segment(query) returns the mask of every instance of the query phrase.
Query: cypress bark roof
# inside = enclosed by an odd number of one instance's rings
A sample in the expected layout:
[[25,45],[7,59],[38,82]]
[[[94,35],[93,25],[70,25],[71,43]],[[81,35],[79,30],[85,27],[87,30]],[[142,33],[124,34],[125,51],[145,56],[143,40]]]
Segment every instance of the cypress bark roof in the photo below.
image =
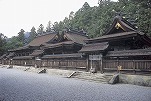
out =
[[103,43],[98,43],[88,44],[84,45],[80,51],[78,52],[90,52],[101,51],[99,52],[106,50],[107,49],[109,45],[108,42],[101,42]]
[[117,29],[121,28],[123,32],[137,31],[135,30],[137,30],[134,25],[133,25],[129,22],[120,16],[116,16],[114,19],[114,20],[111,26],[104,34],[107,35],[112,34],[116,31],[114,30],[119,30]]
[[82,54],[80,53],[77,53],[73,54],[61,54],[49,55],[45,55],[41,58],[46,59],[54,59],[57,58],[55,59],[66,58],[81,58],[82,56]]
[[40,55],[44,53],[44,50],[34,50],[32,54],[29,55],[32,56],[36,56]]
[[43,44],[48,42],[54,38],[57,34],[51,33],[52,34],[47,34],[40,36],[37,37],[26,46],[39,46]]
[[109,51],[106,56],[113,56],[111,57],[118,56],[151,56],[151,48],[147,49],[142,49],[130,50],[116,51]]
[[5,57],[9,58],[12,57],[16,54],[14,52],[10,52],[12,53],[8,53],[10,54]]
[[5,58],[7,55],[8,54],[3,54],[0,58],[1,59]]
[[74,45],[78,44],[78,43],[71,41],[64,41],[66,42],[61,42],[53,44],[45,44],[45,46],[43,46],[44,49],[49,48],[61,47],[65,45]]
[[149,46],[151,46],[151,40],[145,33],[138,31],[137,30],[132,24],[121,17],[119,16],[115,17],[115,18],[111,26],[103,35],[103,36],[97,38],[89,39],[85,40],[86,43],[92,43],[103,42],[107,42],[112,41],[121,40],[129,38],[133,39],[135,37],[139,37],[141,41],[148,45]]
[[83,35],[69,33],[65,33],[64,36],[66,38],[71,41],[81,44],[85,44],[84,40],[89,39],[85,36],[81,36]]
[[97,41],[101,42],[108,41],[115,40],[123,38],[133,37],[138,35],[138,33],[134,31],[130,31],[132,32],[127,32],[117,33],[113,34],[105,35],[102,36],[97,38],[85,40],[90,42],[93,41]]
[[57,34],[51,33],[52,34],[47,34],[36,37],[35,39],[25,46],[17,48],[18,49],[8,50],[11,51],[24,50],[29,49],[33,49],[34,51],[35,47],[39,47],[45,43],[46,43],[53,39]]
[[13,60],[21,60],[32,59],[35,57],[33,56],[16,56],[18,57],[14,57]]

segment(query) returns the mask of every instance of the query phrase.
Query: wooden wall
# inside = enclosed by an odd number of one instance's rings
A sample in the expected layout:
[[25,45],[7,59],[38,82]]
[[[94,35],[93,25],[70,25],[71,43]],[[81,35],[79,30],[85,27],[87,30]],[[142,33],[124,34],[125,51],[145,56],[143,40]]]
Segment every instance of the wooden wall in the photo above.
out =
[[[37,67],[43,67],[52,68],[56,68],[73,69],[81,69],[89,71],[87,70],[89,70],[91,66],[97,70],[100,71],[102,66],[103,71],[108,70],[117,70],[117,67],[120,66],[121,66],[122,71],[123,70],[136,71],[151,71],[151,60],[125,60],[127,59],[123,60],[115,60],[103,59],[102,63],[101,65],[101,61],[90,61],[91,60],[85,59],[44,59],[40,61],[35,61],[34,59],[32,60],[13,60],[11,63],[11,64],[21,66],[33,66],[37,65]],[[3,59],[2,64],[6,65],[10,65],[10,61],[9,60],[5,60],[5,62]],[[92,62],[92,66],[91,63],[91,62]]]
[[[37,61],[33,59],[34,60],[13,60],[12,63],[13,65],[24,66],[33,66],[37,67],[41,68],[39,67],[55,68],[59,68],[70,69],[68,68],[73,69],[84,69],[84,71],[87,67],[87,60],[85,59],[45,59],[38,61]],[[7,64],[5,60],[5,65],[10,65],[9,61]]]
[[51,68],[65,68],[80,69],[86,69],[87,65],[87,63],[86,59],[76,59],[78,60],[74,59],[48,59],[50,60],[46,59],[41,61],[41,66]]
[[124,70],[140,71],[151,71],[151,60],[103,60],[103,69],[106,70],[117,70],[117,67],[120,66],[121,66],[121,69]]
[[34,66],[35,62],[35,60],[13,60],[12,63],[13,65],[24,66]]

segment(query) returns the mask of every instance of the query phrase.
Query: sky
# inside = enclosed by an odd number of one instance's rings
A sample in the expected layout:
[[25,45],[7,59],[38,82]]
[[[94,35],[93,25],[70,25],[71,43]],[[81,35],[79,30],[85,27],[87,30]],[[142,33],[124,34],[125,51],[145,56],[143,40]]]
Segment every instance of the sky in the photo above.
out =
[[0,33],[2,33],[9,38],[13,36],[16,36],[18,32],[22,29],[24,29],[27,33],[33,26],[37,29],[40,24],[43,24],[45,28],[47,25],[48,21],[51,21],[52,23],[61,21],[66,17],[68,17],[71,11],[75,12],[82,7],[82,5],[86,2],[88,2],[91,7],[96,6],[98,6],[98,0],[0,0]]

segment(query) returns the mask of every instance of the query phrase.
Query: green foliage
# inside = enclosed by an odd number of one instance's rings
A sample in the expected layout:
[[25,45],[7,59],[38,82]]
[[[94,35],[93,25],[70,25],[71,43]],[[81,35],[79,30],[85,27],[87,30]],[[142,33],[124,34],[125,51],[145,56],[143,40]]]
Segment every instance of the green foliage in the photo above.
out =
[[[120,12],[121,15],[122,13],[124,17],[132,23],[134,23],[138,28],[138,30],[143,32],[146,33],[151,36],[151,4],[150,0],[118,0],[118,2],[114,2],[110,0],[99,0],[99,6],[90,7],[90,6],[86,1],[84,4],[77,12],[71,12],[68,17],[65,17],[64,21],[56,22],[53,24],[49,21],[47,26],[46,28],[46,32],[54,31],[61,34],[61,33],[64,29],[65,28],[69,28],[81,30],[85,30],[90,38],[92,38],[100,36],[104,34],[107,29],[108,31],[108,29],[112,23],[115,16],[116,16],[117,12]],[[18,36],[16,37],[12,37],[7,43],[7,48],[10,49],[16,48],[20,46],[23,46],[23,30],[21,30],[18,34]],[[44,32],[44,27],[41,23],[38,29],[36,34],[36,32],[34,27],[31,29],[30,36],[28,40],[28,42],[32,41],[37,34],[43,34]]]
[[24,36],[24,32],[25,32],[22,28],[18,34],[18,36],[14,36],[11,38],[7,40],[7,45],[6,43],[7,50],[16,49],[16,48],[24,46],[26,42],[24,41],[26,41]]
[[30,34],[28,40],[27,44],[28,43],[30,43],[37,35],[35,27],[31,27],[33,28],[30,30]]
[[[84,4],[75,14],[73,13],[74,12],[70,13],[69,18],[66,17],[63,21],[59,22],[55,22],[55,29],[59,30],[59,31],[66,27],[76,29],[82,30],[81,29],[85,30],[90,38],[92,38],[100,36],[104,34],[107,29],[108,31],[108,29],[112,23],[113,20],[116,15],[116,14],[120,12],[124,17],[138,28],[138,30],[139,30],[151,36],[151,2],[150,4],[149,0],[119,0],[118,2],[114,2],[110,0],[100,0],[99,2],[99,6],[97,7],[90,7],[88,3],[86,1]],[[73,15],[71,20],[70,14],[71,15]]]
[[46,32],[51,32],[51,28],[52,26],[51,21],[49,21],[46,28]]
[[151,36],[151,1],[149,0],[131,0],[136,6],[137,4],[138,9],[137,14],[137,21],[138,19],[137,25],[140,30],[146,33]]
[[18,34],[17,40],[20,42],[20,46],[23,46],[25,43],[24,32],[25,32],[22,28]]
[[75,28],[87,30],[85,31],[87,32],[89,37],[94,38],[92,37],[97,37],[103,34],[104,32],[108,27],[108,26],[111,22],[113,14],[112,11],[115,4],[111,2],[107,4],[107,3],[102,4],[98,7],[91,7],[87,4],[89,3],[85,3],[82,8],[78,10],[75,14],[75,16],[71,22],[72,22],[72,27]]
[[15,49],[21,46],[22,46],[22,44],[18,39],[18,37],[14,36],[12,38],[8,39],[7,44],[7,48],[8,50]]
[[44,28],[43,24],[40,24],[40,25],[37,31],[38,35],[42,35],[44,32]]
[[6,36],[4,36],[1,32],[0,34],[0,57],[4,52],[5,54],[6,48]]

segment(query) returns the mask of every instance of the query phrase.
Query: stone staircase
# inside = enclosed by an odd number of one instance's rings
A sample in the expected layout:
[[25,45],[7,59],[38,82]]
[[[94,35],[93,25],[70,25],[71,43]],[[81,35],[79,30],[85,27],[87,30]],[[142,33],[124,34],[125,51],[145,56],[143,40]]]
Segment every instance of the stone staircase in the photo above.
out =
[[75,72],[77,73],[73,73],[75,74],[70,77],[72,78],[76,78],[85,80],[99,82],[104,83],[108,83],[108,81],[114,76],[111,74],[106,74],[96,73],[82,72]]

